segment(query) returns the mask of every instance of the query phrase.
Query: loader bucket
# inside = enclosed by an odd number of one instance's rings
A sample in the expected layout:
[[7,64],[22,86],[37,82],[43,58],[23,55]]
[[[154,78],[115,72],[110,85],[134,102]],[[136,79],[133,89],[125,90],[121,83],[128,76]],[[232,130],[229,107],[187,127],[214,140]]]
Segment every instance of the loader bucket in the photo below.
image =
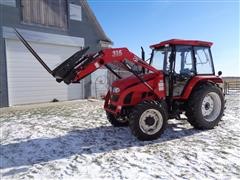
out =
[[54,69],[52,71],[47,65],[34,50],[30,45],[16,29],[14,29],[18,38],[24,45],[32,54],[47,71],[55,78],[56,78],[57,82],[59,82],[63,81],[67,84],[71,83],[72,81],[75,77],[75,67],[77,67],[80,63],[84,63],[90,59],[90,57],[83,55],[88,51],[89,47],[85,47],[84,49],[78,51]]
[[67,59],[62,63],[58,66],[52,71],[53,75],[55,78],[60,80],[65,78],[74,68],[75,67],[79,64],[85,60],[85,56],[82,56],[88,51],[89,47],[87,47],[77,52]]

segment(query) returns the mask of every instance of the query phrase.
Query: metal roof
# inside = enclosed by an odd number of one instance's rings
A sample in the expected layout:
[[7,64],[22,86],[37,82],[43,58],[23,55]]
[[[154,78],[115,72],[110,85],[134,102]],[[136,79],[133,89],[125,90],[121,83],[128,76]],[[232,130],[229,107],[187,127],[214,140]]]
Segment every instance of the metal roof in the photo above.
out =
[[213,43],[211,42],[203,41],[195,40],[191,40],[175,39],[169,39],[171,40],[164,41],[157,44],[151,45],[150,48],[158,48],[163,47],[167,45],[184,45],[199,46],[206,46],[211,47]]
[[101,39],[99,40],[103,41],[110,42],[108,43],[113,44],[112,40],[108,37],[107,36],[99,23],[95,15],[89,5],[87,1],[85,0],[81,0],[80,2],[83,8],[85,8],[87,14],[93,22],[96,28],[97,32],[99,35]]

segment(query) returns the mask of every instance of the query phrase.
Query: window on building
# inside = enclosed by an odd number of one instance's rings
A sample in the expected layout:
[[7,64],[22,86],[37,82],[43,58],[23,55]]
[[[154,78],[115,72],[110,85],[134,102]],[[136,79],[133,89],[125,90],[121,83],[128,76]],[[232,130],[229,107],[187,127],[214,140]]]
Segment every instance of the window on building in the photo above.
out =
[[67,0],[21,0],[22,21],[27,24],[31,24],[40,25],[48,27],[53,27],[63,29],[67,29],[68,9],[68,7]]

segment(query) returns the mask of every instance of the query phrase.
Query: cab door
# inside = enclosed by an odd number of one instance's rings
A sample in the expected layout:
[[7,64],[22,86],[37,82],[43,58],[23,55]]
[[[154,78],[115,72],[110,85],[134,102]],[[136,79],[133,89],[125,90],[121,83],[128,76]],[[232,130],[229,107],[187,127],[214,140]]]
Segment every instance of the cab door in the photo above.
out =
[[181,96],[185,87],[190,79],[195,75],[194,60],[193,51],[192,46],[177,45],[179,46],[175,46],[175,59],[173,67],[173,96]]

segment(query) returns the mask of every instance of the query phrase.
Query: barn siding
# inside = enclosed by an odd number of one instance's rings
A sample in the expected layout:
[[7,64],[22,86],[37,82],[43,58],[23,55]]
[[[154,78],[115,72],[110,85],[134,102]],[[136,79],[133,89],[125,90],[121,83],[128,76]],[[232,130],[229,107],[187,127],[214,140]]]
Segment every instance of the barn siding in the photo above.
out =
[[67,0],[53,0],[55,1],[49,0],[21,0],[21,6],[22,12],[21,10],[22,21],[27,24],[39,25],[43,25],[43,26],[60,28],[61,29],[66,30],[68,26],[67,20],[68,18],[68,7]]
[[3,107],[8,106],[8,93],[7,78],[6,65],[5,50],[5,46],[4,39],[2,37],[2,28],[0,28],[0,107]]
[[[44,32],[54,34],[64,35],[69,36],[84,37],[86,46],[90,46],[90,52],[96,51],[100,49],[99,42],[101,40],[103,40],[104,36],[100,34],[95,25],[93,21],[89,18],[87,10],[82,6],[83,1],[77,0],[68,0],[68,2],[76,5],[80,5],[82,10],[82,21],[71,20],[68,16],[68,28],[64,30],[62,29],[43,27],[45,26],[29,25],[25,23],[22,23],[21,14],[20,8],[21,2],[20,0],[11,0],[14,4],[14,6],[0,4],[0,16],[3,18],[0,18],[0,75],[1,73],[0,82],[0,107],[8,106],[7,82],[6,63],[4,44],[4,40],[2,36],[2,26],[9,27],[16,27],[20,29],[24,29],[39,32]],[[85,97],[91,96],[91,88],[89,88],[91,81],[91,77],[89,76],[84,79],[85,83],[85,93],[86,91]]]

